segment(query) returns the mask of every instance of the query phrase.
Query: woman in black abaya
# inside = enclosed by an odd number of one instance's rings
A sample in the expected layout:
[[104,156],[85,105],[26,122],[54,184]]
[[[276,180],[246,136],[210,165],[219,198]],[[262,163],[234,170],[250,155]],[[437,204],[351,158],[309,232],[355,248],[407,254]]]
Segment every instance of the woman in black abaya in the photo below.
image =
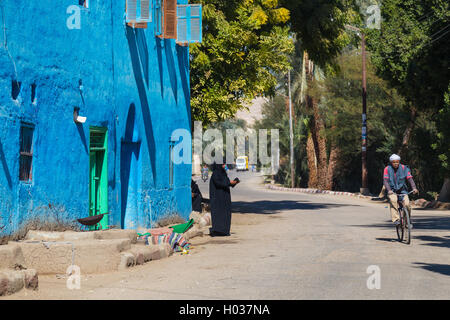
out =
[[191,178],[191,183],[192,203],[192,211],[202,212],[202,205],[201,207],[202,199],[203,199],[202,196],[201,192],[196,182],[192,179]]
[[231,202],[230,187],[233,187],[239,182],[235,180],[230,181],[225,170],[225,164],[213,164],[213,173],[210,180],[210,203],[212,224],[212,228],[210,228],[210,236],[230,236],[231,218]]

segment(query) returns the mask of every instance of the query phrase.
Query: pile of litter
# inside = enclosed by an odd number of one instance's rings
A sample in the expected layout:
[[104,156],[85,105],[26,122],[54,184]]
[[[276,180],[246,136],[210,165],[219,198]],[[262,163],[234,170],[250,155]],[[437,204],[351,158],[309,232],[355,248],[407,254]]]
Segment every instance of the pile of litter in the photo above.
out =
[[188,253],[191,246],[184,238],[182,235],[192,227],[194,223],[194,219],[190,219],[187,223],[175,225],[170,227],[157,228],[151,229],[146,233],[138,233],[138,240],[144,240],[146,245],[152,244],[156,245],[164,243],[168,243],[175,252],[180,252],[184,254]]

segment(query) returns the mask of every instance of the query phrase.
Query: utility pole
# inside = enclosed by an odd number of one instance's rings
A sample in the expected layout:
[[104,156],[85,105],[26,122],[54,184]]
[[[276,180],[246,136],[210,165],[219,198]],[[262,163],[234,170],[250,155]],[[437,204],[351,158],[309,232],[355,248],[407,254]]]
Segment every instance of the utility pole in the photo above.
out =
[[295,186],[295,182],[294,161],[294,154],[293,137],[293,133],[292,114],[292,110],[291,89],[290,71],[289,69],[288,76],[288,84],[289,104],[289,114],[290,144],[290,159],[291,179],[291,187],[294,188]]
[[360,193],[364,195],[369,195],[368,182],[367,156],[367,106],[366,99],[367,95],[366,76],[366,59],[365,40],[365,36],[361,29],[350,25],[345,25],[346,28],[351,30],[357,32],[361,39],[362,70],[362,150],[362,185],[360,189]]
[[363,32],[361,32],[362,68],[362,187],[360,193],[365,195],[369,194],[368,183],[367,157],[367,108],[366,99],[367,95],[366,78],[366,59],[365,40],[365,36]]

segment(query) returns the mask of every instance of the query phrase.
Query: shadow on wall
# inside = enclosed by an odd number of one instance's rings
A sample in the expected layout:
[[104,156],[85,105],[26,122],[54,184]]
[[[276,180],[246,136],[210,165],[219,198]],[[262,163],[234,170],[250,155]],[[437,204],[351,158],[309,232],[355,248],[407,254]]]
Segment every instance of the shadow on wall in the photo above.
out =
[[[124,136],[121,140],[120,167],[121,195],[121,224],[122,228],[126,228],[125,220],[127,212],[129,197],[133,197],[131,206],[133,211],[137,213],[137,197],[136,197],[138,181],[138,174],[136,165],[139,158],[140,150],[140,141],[133,141],[135,131],[137,130],[135,121],[136,115],[135,105],[131,103],[126,122],[125,132]],[[132,163],[134,160],[134,165],[132,169]],[[130,191],[134,193],[130,195]],[[131,183],[131,189],[129,188]]]
[[156,160],[155,157],[156,148],[152,122],[148,101],[146,90],[144,83],[140,66],[140,61],[137,44],[135,33],[133,32],[133,28],[126,26],[126,34],[129,46],[130,55],[135,79],[138,91],[145,130],[147,145],[150,157],[152,170],[153,178],[154,185],[156,185],[156,171],[155,164]]
[[165,47],[165,53],[169,76],[172,90],[177,106],[178,104],[178,95],[177,97],[178,89],[177,78],[174,59],[171,45],[170,44],[170,40],[168,39],[164,39]]
[[157,37],[156,39],[156,43],[157,53],[158,63],[160,79],[160,85],[161,97],[163,100],[164,95],[163,76],[162,54],[162,44],[161,44],[163,40]]
[[76,123],[77,129],[80,136],[82,142],[84,146],[86,154],[89,154],[87,144],[86,138],[83,126],[81,123]]
[[5,172],[6,180],[7,178],[9,188],[12,189],[12,181],[10,172],[8,167],[7,164],[6,158],[3,150],[3,146],[1,140],[0,143],[0,162],[2,163],[4,174]]
[[148,51],[147,42],[144,30],[142,29],[136,29],[135,31],[137,48],[138,48],[140,60],[144,77],[148,89],[149,83],[149,58]]
[[189,71],[189,64],[187,60],[187,55],[188,47],[180,46],[176,46],[177,54],[178,58],[179,72],[180,70],[182,89],[183,87],[184,96],[186,104],[186,111],[188,116],[189,122],[190,124],[191,120],[190,99],[190,94],[188,77]]

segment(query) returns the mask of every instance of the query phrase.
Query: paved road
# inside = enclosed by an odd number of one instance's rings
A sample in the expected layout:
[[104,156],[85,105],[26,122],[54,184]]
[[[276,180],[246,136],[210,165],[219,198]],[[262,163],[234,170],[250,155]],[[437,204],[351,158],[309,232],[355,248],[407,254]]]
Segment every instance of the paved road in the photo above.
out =
[[[81,290],[70,291],[65,288],[65,279],[41,276],[39,293],[23,291],[9,298],[56,299],[450,299],[450,211],[413,210],[414,231],[411,245],[402,244],[396,241],[395,231],[389,220],[389,214],[385,204],[339,196],[315,195],[267,190],[261,184],[261,177],[251,173],[232,174],[231,178],[239,175],[243,182],[232,191],[233,207],[232,236],[224,238],[197,238],[193,240],[195,247],[188,256],[176,254],[168,259],[159,260],[121,272],[83,277]],[[369,266],[380,271],[380,289],[368,289],[367,280],[372,274],[367,273]],[[208,184],[200,181],[199,185],[203,193],[207,195]]]

